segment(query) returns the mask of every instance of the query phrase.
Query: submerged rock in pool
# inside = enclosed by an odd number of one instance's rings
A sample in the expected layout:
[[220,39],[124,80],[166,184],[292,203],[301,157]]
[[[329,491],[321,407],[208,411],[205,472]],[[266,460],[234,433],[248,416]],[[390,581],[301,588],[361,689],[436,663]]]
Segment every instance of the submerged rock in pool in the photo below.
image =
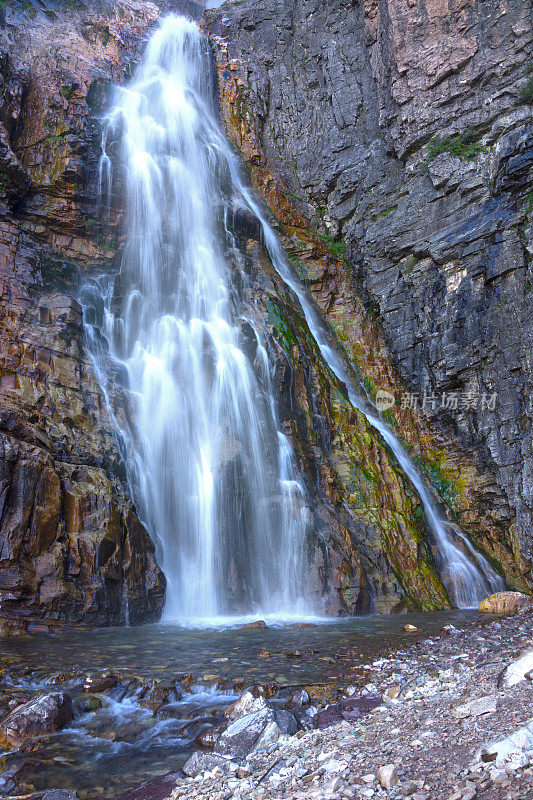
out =
[[266,623],[262,620],[258,620],[251,622],[242,624],[242,625],[237,626],[241,629],[263,629],[267,628]]
[[0,740],[9,745],[20,745],[25,738],[47,734],[61,729],[74,718],[72,701],[69,695],[63,692],[59,692],[42,695],[20,706],[1,722],[0,729]]
[[79,703],[80,710],[84,712],[89,713],[94,711],[102,707],[102,700],[99,696],[95,695],[91,695],[82,698]]

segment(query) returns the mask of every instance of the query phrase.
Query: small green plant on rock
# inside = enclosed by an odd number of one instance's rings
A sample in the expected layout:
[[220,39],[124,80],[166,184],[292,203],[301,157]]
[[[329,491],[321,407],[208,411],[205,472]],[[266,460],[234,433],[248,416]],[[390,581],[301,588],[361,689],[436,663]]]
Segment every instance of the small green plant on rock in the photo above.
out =
[[411,274],[415,267],[418,263],[419,259],[416,255],[413,254],[404,265],[404,274],[407,275]]
[[346,243],[333,238],[333,237],[327,235],[321,234],[317,232],[316,235],[325,242],[327,246],[329,251],[334,258],[341,259],[343,258],[346,248]]
[[519,98],[521,103],[526,104],[533,104],[533,62],[526,67],[525,74],[527,78],[526,82],[521,86],[519,94]]
[[433,136],[429,143],[428,161],[431,161],[441,154],[447,152],[460,158],[471,159],[475,158],[478,153],[485,152],[485,149],[479,140],[480,133],[473,130],[469,130],[461,134],[454,134],[440,138],[441,137]]

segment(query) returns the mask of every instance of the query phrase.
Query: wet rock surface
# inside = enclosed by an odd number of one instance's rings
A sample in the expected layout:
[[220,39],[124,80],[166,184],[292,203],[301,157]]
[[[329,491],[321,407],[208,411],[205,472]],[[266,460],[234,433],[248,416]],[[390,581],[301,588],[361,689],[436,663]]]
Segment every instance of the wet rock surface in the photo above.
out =
[[0,736],[6,746],[20,745],[25,738],[47,734],[61,729],[71,722],[74,716],[72,701],[69,695],[63,692],[57,692],[43,695],[20,706],[3,720],[0,725]]
[[[396,404],[387,410],[387,419],[400,431],[436,492],[476,545],[502,566],[510,585],[531,592],[531,476],[532,464],[530,342],[532,338],[531,213],[531,106],[520,99],[533,36],[528,4],[519,0],[504,8],[496,1],[482,7],[468,4],[400,7],[396,2],[354,4],[346,0],[277,3],[249,0],[208,12],[203,19],[215,42],[224,119],[228,132],[245,159],[253,181],[279,222],[287,251],[361,376],[372,399],[382,390],[391,393]],[[377,529],[385,558],[408,585],[406,546],[413,534],[391,532],[392,523]],[[350,509],[356,507],[353,476],[341,471],[336,483]],[[387,547],[387,537],[402,541],[403,547]],[[368,529],[360,538],[371,540]]]

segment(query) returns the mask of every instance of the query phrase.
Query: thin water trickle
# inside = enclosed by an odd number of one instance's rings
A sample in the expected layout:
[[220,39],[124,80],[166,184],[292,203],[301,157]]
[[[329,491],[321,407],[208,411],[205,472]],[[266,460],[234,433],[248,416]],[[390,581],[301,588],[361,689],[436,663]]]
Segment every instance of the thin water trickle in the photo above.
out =
[[[118,283],[124,290],[103,294],[103,331],[115,360],[126,365],[131,392],[139,399],[135,429],[122,429],[131,484],[147,526],[160,544],[161,564],[168,581],[166,618],[206,619],[230,613],[258,612],[297,615],[311,611],[305,591],[305,544],[309,513],[303,487],[295,474],[289,441],[278,429],[266,352],[259,341],[255,366],[240,349],[229,281],[229,266],[224,257],[225,222],[231,197],[237,197],[253,212],[262,227],[264,242],[279,276],[297,297],[324,360],[347,388],[349,399],[383,438],[420,497],[436,554],[437,567],[454,605],[473,608],[489,593],[503,588],[503,581],[456,527],[444,519],[423,479],[329,337],[327,329],[285,255],[277,237],[241,177],[240,166],[219,125],[214,108],[213,77],[209,50],[196,25],[181,17],[167,15],[151,39],[132,84],[118,91],[104,133],[101,175],[111,175],[105,144],[110,134],[122,137],[127,203],[127,240]],[[99,377],[104,371],[104,355],[94,330],[88,330]]]
[[[389,447],[403,471],[417,492],[425,512],[425,517],[436,551],[435,560],[442,581],[453,604],[460,608],[476,608],[487,595],[505,589],[505,583],[482,555],[476,551],[457,525],[444,519],[438,510],[437,505],[428,488],[398,439],[383,420],[379,411],[367,396],[361,384],[356,381],[353,371],[330,341],[330,337],[325,325],[296,275],[274,231],[241,178],[239,165],[233,155],[230,162],[233,182],[252,212],[256,215],[262,226],[264,241],[274,267],[284,282],[297,296],[310,330],[324,359],[332,371],[345,386],[351,404],[363,414],[372,427],[376,429]],[[456,546],[454,537],[459,538],[463,547]]]

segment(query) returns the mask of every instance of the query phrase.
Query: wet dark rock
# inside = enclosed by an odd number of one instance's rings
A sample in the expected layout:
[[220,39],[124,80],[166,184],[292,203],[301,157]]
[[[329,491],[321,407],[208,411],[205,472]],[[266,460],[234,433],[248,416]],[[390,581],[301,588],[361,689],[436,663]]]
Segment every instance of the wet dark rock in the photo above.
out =
[[213,749],[221,735],[228,726],[228,722],[222,722],[217,725],[207,727],[198,734],[195,738],[195,742],[199,745],[208,749]]
[[143,706],[153,708],[154,710],[167,704],[171,704],[177,702],[183,698],[183,689],[180,683],[172,681],[159,681],[142,693],[142,699],[141,703]]
[[91,695],[81,698],[79,704],[80,710],[86,713],[92,712],[102,707],[103,703],[101,698],[95,695]]
[[0,738],[9,744],[18,745],[26,738],[51,733],[64,727],[74,718],[72,701],[69,695],[63,692],[58,692],[40,696],[20,706],[0,723]]
[[283,709],[276,710],[275,711],[275,721],[282,734],[287,735],[292,735],[296,734],[298,727],[297,721],[295,716],[287,710]]
[[118,678],[111,673],[103,674],[93,675],[86,678],[83,684],[83,691],[88,693],[95,694],[101,693],[118,685]]
[[262,241],[262,231],[261,226],[256,216],[245,206],[239,200],[234,200],[230,210],[228,222],[228,227],[237,234],[247,239],[253,239],[257,241]]
[[276,683],[258,683],[253,686],[250,690],[253,696],[257,697],[261,696],[267,699],[271,699],[275,696],[277,692],[279,687]]

